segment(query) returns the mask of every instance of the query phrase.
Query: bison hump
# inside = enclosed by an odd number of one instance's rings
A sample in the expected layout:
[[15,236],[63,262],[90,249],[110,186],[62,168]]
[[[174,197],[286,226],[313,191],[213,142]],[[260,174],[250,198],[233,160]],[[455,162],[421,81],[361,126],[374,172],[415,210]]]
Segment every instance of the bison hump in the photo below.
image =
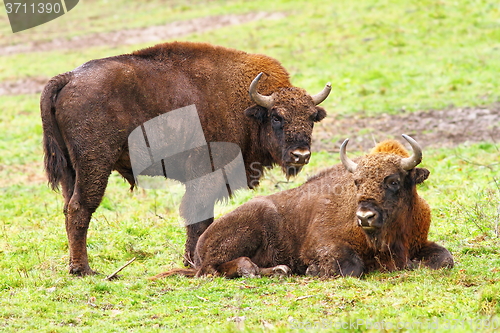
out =
[[403,157],[407,157],[411,156],[409,154],[403,145],[399,142],[395,140],[387,140],[377,144],[377,146],[373,148],[370,154],[375,154],[382,153],[393,154],[398,155]]

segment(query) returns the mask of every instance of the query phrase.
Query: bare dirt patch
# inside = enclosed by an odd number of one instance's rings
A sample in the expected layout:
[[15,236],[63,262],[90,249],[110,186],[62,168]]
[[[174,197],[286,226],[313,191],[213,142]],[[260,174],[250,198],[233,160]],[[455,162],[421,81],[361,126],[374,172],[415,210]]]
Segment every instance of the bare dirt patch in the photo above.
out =
[[259,20],[280,19],[286,16],[284,13],[276,12],[253,12],[239,15],[231,15],[211,16],[173,22],[166,25],[134,29],[130,29],[105,33],[99,33],[74,37],[70,39],[55,39],[50,41],[25,43],[14,45],[0,45],[0,55],[10,55],[22,53],[51,51],[58,50],[75,50],[101,46],[114,47],[124,45],[130,45],[151,42],[163,41],[195,33],[200,33],[225,27],[234,25],[238,25],[253,21]]
[[[138,29],[130,29],[105,33],[85,35],[76,37],[69,39],[55,39],[50,41],[38,42],[34,42],[12,45],[0,45],[0,55],[13,55],[22,53],[41,52],[45,52],[57,50],[75,50],[86,48],[102,46],[113,47],[124,45],[130,45],[142,43],[165,41],[176,38],[195,33],[200,33],[229,26],[242,24],[253,21],[259,20],[280,19],[286,16],[284,13],[276,12],[255,12],[238,15],[226,15],[205,17],[182,21],[173,22],[166,25],[149,27]],[[5,95],[12,95],[40,93],[47,82],[51,78],[45,77],[36,77],[0,82],[0,96]]]
[[3,182],[2,186],[7,187],[15,185],[26,184],[36,185],[41,184],[47,183],[47,179],[44,170],[43,163],[42,160],[27,164],[20,164],[4,165],[0,164],[0,175],[2,176]]
[[487,107],[450,108],[442,110],[434,110],[414,112],[405,112],[399,115],[382,114],[375,117],[367,117],[360,114],[345,116],[338,115],[328,117],[320,124],[315,129],[313,149],[318,150],[326,150],[337,151],[344,138],[350,138],[349,145],[352,150],[367,151],[373,147],[375,143],[390,138],[401,138],[401,134],[409,134],[424,147],[452,147],[463,143],[486,142],[500,142],[500,103],[495,103]]
[[16,80],[0,82],[0,96],[5,95],[12,95],[31,94],[35,94],[40,93],[50,78],[44,77],[30,77]]

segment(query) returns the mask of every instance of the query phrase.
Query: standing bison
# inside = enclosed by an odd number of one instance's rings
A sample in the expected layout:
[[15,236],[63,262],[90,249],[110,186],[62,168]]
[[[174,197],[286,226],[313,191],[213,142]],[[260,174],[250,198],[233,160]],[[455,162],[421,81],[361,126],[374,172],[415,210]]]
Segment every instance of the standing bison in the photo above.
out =
[[[170,111],[191,105],[196,107],[206,141],[233,143],[240,147],[244,163],[247,185],[251,188],[257,186],[264,169],[278,164],[288,176],[295,175],[309,161],[311,137],[314,122],[322,120],[327,112],[318,106],[331,92],[328,84],[320,94],[311,96],[304,90],[291,85],[287,71],[276,60],[269,57],[201,43],[174,42],[159,45],[129,54],[90,61],[72,71],[56,76],[49,81],[42,94],[40,103],[44,137],[45,167],[51,186],[55,189],[61,184],[65,202],[64,213],[70,252],[69,273],[80,275],[93,274],[88,262],[86,243],[87,232],[91,216],[101,202],[111,172],[116,169],[133,187],[136,181],[131,165],[127,138],[132,131],[149,120]],[[200,193],[200,188],[187,188],[179,210],[187,224],[186,261],[191,259],[198,238],[214,218],[210,218],[198,223],[190,220],[193,198]]]
[[172,274],[197,275],[215,274],[230,277],[295,273],[330,277],[337,276],[359,276],[375,270],[391,271],[423,265],[433,269],[454,266],[453,257],[447,249],[427,240],[431,219],[429,205],[417,194],[416,185],[428,178],[429,170],[416,167],[422,160],[422,152],[417,142],[404,135],[414,151],[411,157],[399,142],[392,140],[381,143],[375,147],[371,153],[354,161],[346,156],[347,139],[342,145],[340,155],[343,165],[336,165],[311,178],[302,186],[265,197],[256,198],[215,221],[200,238],[196,248],[194,269],[182,269],[160,274],[156,278]]

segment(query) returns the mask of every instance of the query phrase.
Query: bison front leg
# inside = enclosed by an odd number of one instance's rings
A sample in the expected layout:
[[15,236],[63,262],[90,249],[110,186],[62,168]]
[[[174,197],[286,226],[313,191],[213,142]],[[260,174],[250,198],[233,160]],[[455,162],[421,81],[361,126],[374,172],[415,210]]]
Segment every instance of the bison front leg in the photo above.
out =
[[187,238],[185,245],[184,264],[189,267],[193,266],[195,249],[199,238],[214,220],[214,206],[216,202],[224,197],[219,191],[219,184],[215,181],[215,185],[210,182],[211,178],[203,178],[199,181],[186,183],[186,191],[181,202],[180,209],[180,214],[184,220],[186,226]]
[[214,218],[210,218],[203,221],[197,223],[186,225],[187,235],[187,239],[185,245],[184,261],[184,265],[188,267],[193,267],[195,249],[199,238],[208,227],[213,222]]
[[452,254],[445,248],[433,242],[428,242],[418,253],[415,258],[416,264],[421,264],[432,269],[448,268],[452,268],[454,266],[454,262]]
[[336,277],[340,276],[343,277],[348,276],[359,277],[363,274],[365,267],[362,259],[347,245],[333,245],[326,247],[317,247],[315,258],[308,263],[308,267],[305,275],[327,277]]

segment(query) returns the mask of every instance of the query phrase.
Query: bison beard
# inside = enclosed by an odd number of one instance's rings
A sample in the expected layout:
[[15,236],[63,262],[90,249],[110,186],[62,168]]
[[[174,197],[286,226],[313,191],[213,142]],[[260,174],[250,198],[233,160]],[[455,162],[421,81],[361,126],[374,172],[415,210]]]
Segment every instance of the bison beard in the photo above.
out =
[[185,271],[176,270],[160,274],[152,279],[177,274],[197,276],[210,274],[230,277],[295,273],[330,277],[339,276],[360,276],[375,270],[389,271],[414,268],[421,265],[434,269],[454,267],[453,257],[447,249],[427,239],[430,222],[430,209],[426,202],[417,194],[416,185],[423,182],[429,175],[429,170],[415,167],[420,163],[422,156],[420,147],[411,137],[404,136],[414,150],[411,157],[399,142],[392,140],[380,143],[367,155],[353,161],[346,156],[347,139],[341,147],[341,159],[343,164],[333,166],[310,179],[302,186],[265,197],[255,198],[214,222],[200,238],[196,248],[194,269]]
[[[320,93],[312,96],[302,89],[291,85],[287,71],[276,60],[269,57],[201,43],[175,42],[159,45],[132,53],[88,62],[70,72],[59,75],[50,80],[42,93],[40,103],[44,139],[45,167],[52,188],[62,187],[66,228],[70,255],[69,269],[71,274],[86,275],[95,273],[89,266],[86,244],[87,232],[92,215],[101,202],[111,172],[116,169],[134,188],[135,182],[129,155],[128,136],[136,128],[147,121],[167,112],[191,105],[196,105],[206,142],[229,142],[239,146],[243,157],[247,183],[250,188],[257,186],[265,168],[279,165],[288,176],[295,175],[309,159],[313,124],[326,116],[325,110],[317,105],[325,99],[330,91],[329,85]],[[200,190],[187,187],[179,212],[187,224],[186,264],[192,259],[197,239],[211,223],[213,217],[199,223],[192,220],[191,205],[202,204],[213,211],[213,202],[195,202]]]

